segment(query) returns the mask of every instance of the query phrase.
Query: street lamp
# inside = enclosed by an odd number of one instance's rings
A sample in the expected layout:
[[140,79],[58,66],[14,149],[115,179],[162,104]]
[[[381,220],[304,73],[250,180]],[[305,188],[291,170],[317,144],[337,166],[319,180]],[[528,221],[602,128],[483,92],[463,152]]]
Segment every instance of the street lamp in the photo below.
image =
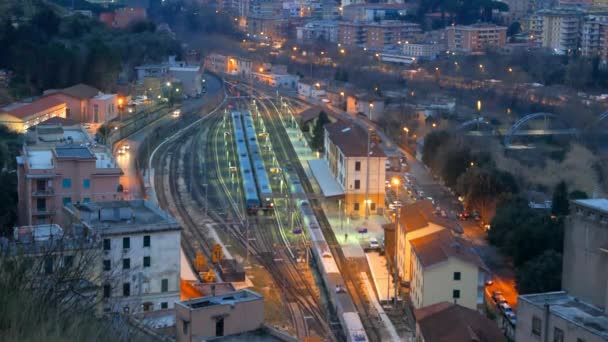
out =
[[[397,255],[399,247],[400,223],[400,219],[401,203],[399,197],[399,191],[401,180],[397,177],[392,177],[391,182],[396,190],[396,196],[397,202],[394,203],[393,208],[396,214],[395,221],[395,238],[393,258],[394,284],[394,302],[395,308],[397,303],[398,288],[397,284],[398,276],[397,259]],[[389,295],[387,292],[387,300]]]

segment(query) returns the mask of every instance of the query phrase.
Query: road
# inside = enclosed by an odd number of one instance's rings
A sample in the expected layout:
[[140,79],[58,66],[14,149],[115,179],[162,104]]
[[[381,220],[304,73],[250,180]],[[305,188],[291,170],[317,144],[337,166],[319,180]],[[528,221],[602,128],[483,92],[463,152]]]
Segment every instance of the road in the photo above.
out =
[[[141,183],[141,179],[138,174],[136,162],[137,153],[141,147],[150,149],[150,146],[141,146],[148,135],[157,128],[167,124],[176,119],[170,115],[165,115],[156,121],[126,138],[116,143],[115,148],[116,159],[119,166],[123,171],[124,175],[121,177],[120,182],[122,184],[130,199],[141,199],[145,197],[144,185]],[[206,104],[209,98],[213,98],[222,88],[221,83],[217,78],[206,75],[204,76],[207,86],[207,92],[199,99],[184,100],[181,105],[181,112],[187,112],[194,111]],[[116,152],[127,143],[131,148],[124,154],[117,154]]]

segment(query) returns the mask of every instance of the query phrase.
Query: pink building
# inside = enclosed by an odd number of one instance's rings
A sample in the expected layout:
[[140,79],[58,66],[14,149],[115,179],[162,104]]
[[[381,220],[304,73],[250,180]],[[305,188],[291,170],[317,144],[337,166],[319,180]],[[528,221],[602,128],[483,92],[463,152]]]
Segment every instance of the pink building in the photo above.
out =
[[62,126],[60,122],[47,125],[39,125],[31,129],[31,134],[35,134],[35,139],[28,139],[30,143],[24,146],[21,156],[17,157],[18,169],[18,189],[19,195],[18,212],[20,225],[31,225],[61,223],[63,215],[63,204],[93,201],[97,202],[123,199],[119,183],[120,177],[123,173],[114,160],[110,150],[103,146],[98,146],[90,142],[90,137],[79,125],[73,126]]
[[57,99],[67,104],[67,118],[75,120],[81,123],[105,123],[115,118],[118,114],[117,96],[114,94],[105,94],[93,87],[83,84],[78,84],[67,88],[58,90],[48,90],[44,92],[45,97]]

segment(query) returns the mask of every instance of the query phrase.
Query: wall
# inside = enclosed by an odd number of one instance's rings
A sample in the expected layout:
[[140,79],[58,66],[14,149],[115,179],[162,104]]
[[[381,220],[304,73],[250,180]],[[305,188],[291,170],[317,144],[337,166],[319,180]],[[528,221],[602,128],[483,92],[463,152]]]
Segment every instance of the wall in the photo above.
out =
[[[224,335],[231,335],[254,330],[262,326],[264,319],[264,307],[263,298],[235,303],[235,306],[225,305],[218,305],[212,306],[202,309],[190,311],[182,305],[176,305],[176,325],[178,341],[183,341],[198,340],[204,337],[211,337],[216,336],[216,319],[213,318],[219,316],[224,316]],[[184,321],[189,322],[187,330],[184,332]]]
[[398,243],[398,251],[403,251],[398,253],[397,260],[399,275],[404,281],[410,281],[412,276],[410,266],[412,258],[412,250],[410,241],[436,232],[445,229],[444,227],[428,222],[427,226],[423,228],[415,230],[411,232],[406,232],[407,226],[404,230],[403,224],[400,225],[400,231]]
[[66,117],[81,123],[87,122],[87,101],[74,98],[58,92],[59,93],[53,93],[47,96],[52,97],[66,103],[67,106]]
[[[134,230],[141,230],[141,232],[101,237],[111,239],[111,252],[105,253],[104,259],[111,260],[112,271],[104,273],[112,285],[112,297],[103,303],[105,308],[115,312],[122,311],[125,306],[129,306],[131,312],[139,312],[143,310],[142,305],[147,302],[153,304],[153,310],[161,310],[161,303],[166,302],[169,308],[173,308],[175,302],[179,300],[180,288],[180,231],[176,230],[144,233],[142,229],[135,226]],[[131,297],[122,297],[123,284],[128,281],[131,285]],[[130,237],[130,248],[126,250],[122,248],[123,237]],[[122,261],[125,257],[130,259],[130,269],[122,270]],[[161,292],[162,279],[168,279],[168,292]],[[143,247],[143,238],[146,234],[150,236],[150,247]],[[150,256],[151,263],[149,267],[143,267],[143,256]]]
[[[85,122],[96,123],[106,123],[110,121],[118,116],[118,107],[117,102],[116,95],[106,95],[105,97],[99,98],[94,98],[90,99],[88,107],[88,114]],[[97,106],[97,119],[95,113],[95,106]]]
[[[476,265],[467,263],[457,258],[450,257],[448,261],[433,265],[422,270],[423,283],[422,296],[422,302],[418,302],[418,308],[434,304],[445,301],[453,302],[474,310],[478,310],[477,301],[477,292],[480,272]],[[453,280],[453,272],[461,272],[461,280],[457,281]],[[460,298],[456,300],[453,297],[453,290],[460,290]]]
[[[367,158],[363,156],[361,157],[345,157],[342,165],[338,159],[338,174],[344,174],[344,181],[338,177],[338,181],[344,188],[346,193],[345,206],[347,214],[354,211],[354,204],[359,202],[359,214],[365,214],[365,200],[366,190],[370,200],[376,207],[376,212],[369,204],[369,214],[375,214],[378,209],[384,208],[385,203],[385,167],[386,157],[371,157]],[[369,188],[367,188],[367,181],[368,159],[369,161]],[[360,185],[359,189],[355,189],[355,180],[359,180]],[[360,161],[360,171],[356,171],[356,163]]]

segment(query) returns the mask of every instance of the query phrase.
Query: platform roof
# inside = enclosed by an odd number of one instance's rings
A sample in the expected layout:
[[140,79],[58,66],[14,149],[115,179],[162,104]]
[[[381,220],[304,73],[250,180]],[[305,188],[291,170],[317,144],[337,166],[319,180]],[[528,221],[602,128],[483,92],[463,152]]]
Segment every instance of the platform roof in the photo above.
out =
[[320,187],[324,196],[327,197],[333,197],[344,196],[345,193],[341,186],[334,177],[330,170],[326,160],[322,159],[312,159],[308,161],[308,162],[312,172]]

